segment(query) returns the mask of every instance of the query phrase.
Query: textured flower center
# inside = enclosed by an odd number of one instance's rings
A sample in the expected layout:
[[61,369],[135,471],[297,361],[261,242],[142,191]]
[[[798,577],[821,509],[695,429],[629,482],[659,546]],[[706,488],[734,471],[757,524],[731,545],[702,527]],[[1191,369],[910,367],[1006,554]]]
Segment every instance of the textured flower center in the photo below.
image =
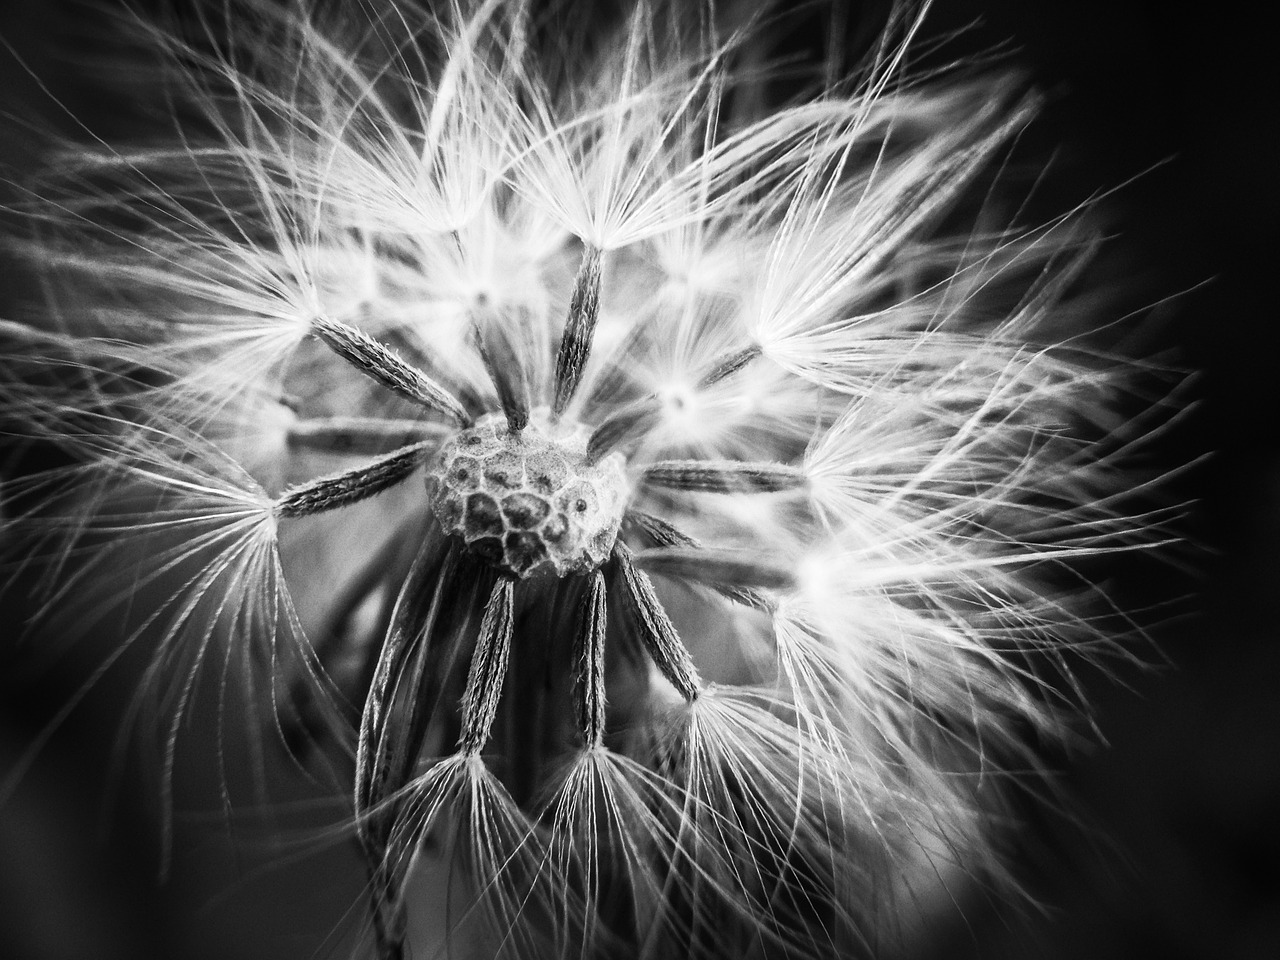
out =
[[428,488],[433,491],[433,509],[446,534],[457,534],[469,549],[502,571],[521,578],[547,572],[557,575],[588,572],[602,565],[611,553],[625,509],[627,490],[623,456],[615,452],[593,464],[586,460],[587,431],[562,424],[551,427],[544,412],[538,412],[523,430],[513,433],[501,413],[485,417],[444,444],[428,477]]

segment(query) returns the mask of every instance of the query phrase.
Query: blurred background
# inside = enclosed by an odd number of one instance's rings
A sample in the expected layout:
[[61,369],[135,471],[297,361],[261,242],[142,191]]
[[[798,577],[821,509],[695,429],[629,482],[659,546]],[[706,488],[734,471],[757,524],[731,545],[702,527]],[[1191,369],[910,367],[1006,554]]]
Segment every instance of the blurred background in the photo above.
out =
[[[966,30],[948,49],[957,52],[1003,48],[1051,97],[1030,145],[1056,158],[1039,202],[1046,217],[1107,188],[1127,184],[1110,199],[1105,267],[1132,307],[1160,303],[1148,350],[1199,373],[1193,392],[1199,406],[1153,455],[1170,465],[1213,454],[1176,480],[1175,495],[1186,500],[1198,574],[1137,567],[1117,589],[1138,604],[1187,597],[1154,633],[1167,665],[1123,670],[1119,682],[1085,676],[1106,743],[1056,760],[1075,818],[1033,814],[1015,852],[1017,870],[1037,906],[1008,907],[976,895],[942,908],[912,955],[923,958],[1272,958],[1280,956],[1280,505],[1280,397],[1273,290],[1280,197],[1273,36],[1252,6],[1227,2],[1176,16],[1167,4],[1127,0],[937,0],[927,34]],[[158,796],[146,756],[118,750],[115,724],[140,664],[123,662],[61,719],[101,656],[92,639],[74,655],[35,665],[0,642],[0,781],[35,757],[0,810],[0,957],[18,960],[346,957],[355,948],[363,870],[345,838],[326,831],[344,812],[298,774],[272,786],[272,814],[220,810],[217,764],[179,759],[171,864],[164,880]],[[40,145],[27,123],[75,133],[70,115],[107,128],[127,112],[83,67],[108,42],[87,5],[63,0],[0,1],[0,164],[5,202],[16,196],[11,182],[39,164]],[[1,598],[0,631],[14,631],[23,614],[20,590]],[[0,318],[22,294],[17,277],[0,262]],[[884,16],[885,2],[850,5],[850,24]]]

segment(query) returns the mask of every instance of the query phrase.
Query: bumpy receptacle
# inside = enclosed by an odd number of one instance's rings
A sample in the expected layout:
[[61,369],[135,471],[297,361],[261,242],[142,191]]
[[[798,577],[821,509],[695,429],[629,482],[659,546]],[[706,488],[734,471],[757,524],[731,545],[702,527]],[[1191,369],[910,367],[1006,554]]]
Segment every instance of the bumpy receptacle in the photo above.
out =
[[586,461],[587,431],[564,424],[550,425],[544,411],[536,411],[525,429],[513,433],[501,413],[487,416],[443,445],[428,478],[428,488],[433,491],[433,509],[445,532],[459,536],[469,549],[502,571],[521,578],[543,573],[586,573],[602,565],[610,556],[628,498],[623,456],[614,453],[593,464]]

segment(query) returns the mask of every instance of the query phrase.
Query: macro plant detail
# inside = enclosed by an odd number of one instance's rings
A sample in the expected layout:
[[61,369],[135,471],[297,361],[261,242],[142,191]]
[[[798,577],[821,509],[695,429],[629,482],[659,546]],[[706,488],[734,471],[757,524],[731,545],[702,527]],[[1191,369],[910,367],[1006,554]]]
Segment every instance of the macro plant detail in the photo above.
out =
[[28,316],[0,321],[4,430],[55,463],[6,476],[8,565],[15,582],[36,583],[36,633],[53,636],[110,621],[120,633],[103,671],[134,647],[150,656],[136,708],[162,717],[166,783],[193,703],[211,689],[223,721],[271,765],[274,729],[352,800],[352,829],[367,866],[372,949],[381,960],[416,955],[408,931],[414,873],[447,868],[468,891],[442,947],[464,956],[817,957],[875,954],[905,905],[953,883],[1000,881],[1009,796],[1040,770],[1039,747],[1069,738],[1078,705],[1069,658],[1093,658],[1122,640],[1095,566],[1114,554],[1160,547],[1169,513],[1141,500],[1158,481],[1130,465],[1169,415],[1141,379],[1147,368],[1106,348],[1082,282],[1099,245],[1086,210],[1031,227],[999,202],[1009,156],[1040,103],[1017,75],[956,64],[913,74],[909,54],[928,4],[895,4],[883,36],[849,77],[806,76],[803,95],[778,97],[759,55],[772,13],[638,2],[588,36],[577,4],[374,2],[355,12],[301,0],[230,0],[140,31],[159,54],[170,126],[165,140],[69,148],[28,188],[16,250],[42,282]]

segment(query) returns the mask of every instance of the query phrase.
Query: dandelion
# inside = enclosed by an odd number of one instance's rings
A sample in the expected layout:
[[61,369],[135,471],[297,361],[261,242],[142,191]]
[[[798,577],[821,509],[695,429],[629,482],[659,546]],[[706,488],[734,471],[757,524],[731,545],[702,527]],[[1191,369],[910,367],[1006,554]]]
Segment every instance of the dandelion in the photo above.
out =
[[1011,73],[910,72],[908,50],[927,5],[897,7],[883,40],[851,82],[815,81],[809,97],[772,105],[748,55],[764,24],[637,0],[598,42],[572,38],[576,6],[540,11],[523,3],[364,4],[358,17],[319,5],[238,0],[197,7],[190,23],[147,33],[166,58],[176,133],[171,143],[69,151],[31,191],[20,248],[45,278],[46,299],[22,322],[5,322],[7,431],[61,451],[61,465],[10,479],[12,564],[36,575],[45,632],[123,615],[122,648],[146,642],[155,660],[144,681],[163,712],[170,765],[197,685],[213,682],[270,708],[269,722],[333,748],[367,869],[372,951],[383,960],[409,955],[410,876],[437,858],[467,887],[469,907],[447,934],[456,950],[519,956],[829,957],[870,953],[892,935],[894,911],[932,876],[997,878],[1003,771],[1034,774],[1037,742],[1068,736],[1073,703],[1069,657],[1113,645],[1089,571],[1094,558],[1157,545],[1167,513],[1140,510],[1127,462],[1162,419],[1122,424],[1110,415],[1137,371],[1092,340],[1074,291],[1097,246],[1083,210],[1043,227],[997,221],[987,197],[1038,101]]

